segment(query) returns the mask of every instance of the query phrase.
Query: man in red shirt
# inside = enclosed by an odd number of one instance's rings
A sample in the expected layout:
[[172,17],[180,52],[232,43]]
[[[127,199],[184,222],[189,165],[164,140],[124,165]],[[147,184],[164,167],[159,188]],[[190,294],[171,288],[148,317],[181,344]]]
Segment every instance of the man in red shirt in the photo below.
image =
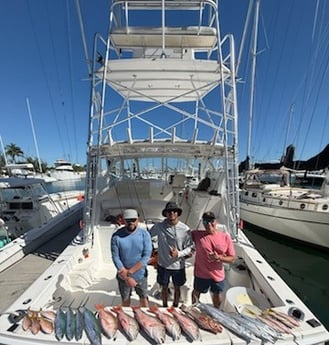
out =
[[201,293],[206,293],[210,290],[214,307],[219,308],[221,301],[221,297],[220,295],[224,288],[225,273],[224,270],[223,263],[233,263],[235,260],[235,252],[233,243],[230,235],[217,229],[218,222],[213,212],[208,211],[203,214],[202,219],[205,230],[196,230],[192,231],[192,238],[195,245],[194,283],[194,288],[192,294],[192,303],[196,303],[199,299]]

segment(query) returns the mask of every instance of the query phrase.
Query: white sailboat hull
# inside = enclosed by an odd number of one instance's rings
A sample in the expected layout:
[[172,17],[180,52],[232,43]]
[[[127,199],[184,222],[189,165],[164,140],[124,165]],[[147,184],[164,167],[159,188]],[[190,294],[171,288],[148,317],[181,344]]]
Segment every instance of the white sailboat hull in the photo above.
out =
[[329,212],[320,212],[308,210],[299,210],[273,206],[259,205],[241,201],[240,206],[241,219],[247,222],[270,231],[301,241],[323,247],[329,248]]

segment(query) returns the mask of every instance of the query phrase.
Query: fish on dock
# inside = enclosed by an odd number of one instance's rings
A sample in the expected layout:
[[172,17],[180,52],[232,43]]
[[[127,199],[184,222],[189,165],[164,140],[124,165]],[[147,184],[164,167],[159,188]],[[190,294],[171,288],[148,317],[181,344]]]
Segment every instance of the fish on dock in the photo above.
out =
[[194,341],[199,339],[200,337],[200,331],[199,327],[195,321],[194,321],[186,315],[182,313],[177,311],[174,307],[169,307],[171,308],[166,309],[175,317],[183,331],[190,339]]
[[111,310],[116,313],[119,323],[120,326],[124,334],[127,336],[128,340],[132,341],[136,339],[139,332],[139,325],[137,321],[131,316],[125,312],[123,310],[121,306],[116,306],[111,308]]
[[255,341],[259,341],[259,338],[256,337],[255,334],[245,327],[236,322],[234,319],[222,311],[212,306],[207,305],[200,302],[199,301],[196,305],[197,308],[216,319],[217,320],[227,329],[241,338],[247,341],[248,343],[254,340]]
[[287,327],[292,328],[298,327],[300,326],[299,322],[292,317],[287,314],[284,313],[273,309],[269,309],[265,311],[264,312],[272,316],[287,326]]
[[75,340],[78,341],[82,338],[83,334],[84,326],[85,328],[84,319],[84,315],[80,309],[79,307],[76,312],[75,319]]
[[66,337],[69,341],[73,339],[75,335],[75,314],[72,308],[69,306],[67,311],[66,312]]
[[109,339],[114,338],[117,332],[118,328],[118,320],[116,316],[112,314],[109,310],[106,310],[104,305],[102,304],[96,304],[95,307],[98,313],[98,317],[100,321],[101,326],[104,333]]
[[204,313],[200,311],[196,308],[192,306],[187,306],[183,304],[179,307],[183,312],[192,318],[199,326],[201,328],[214,334],[220,333],[222,331],[222,327],[220,323],[216,320],[207,314]]
[[54,330],[54,325],[52,321],[48,319],[42,317],[41,316],[39,320],[41,331],[46,334],[52,334]]
[[82,307],[82,311],[84,316],[84,329],[87,336],[89,340],[92,345],[101,345],[102,341],[101,340],[101,327],[99,321],[96,317],[92,311],[85,307]]
[[177,320],[171,315],[170,315],[166,312],[161,311],[157,305],[156,305],[149,307],[149,311],[155,314],[159,320],[163,323],[167,332],[172,338],[173,340],[177,340],[180,338],[181,334],[181,328]]
[[150,338],[156,342],[156,344],[161,344],[165,342],[165,334],[166,332],[164,324],[157,318],[146,313],[146,312],[142,311],[140,307],[132,307],[135,317],[140,326]]
[[55,335],[55,336],[58,341],[62,340],[66,332],[66,315],[62,308],[60,307],[57,311],[54,323]]

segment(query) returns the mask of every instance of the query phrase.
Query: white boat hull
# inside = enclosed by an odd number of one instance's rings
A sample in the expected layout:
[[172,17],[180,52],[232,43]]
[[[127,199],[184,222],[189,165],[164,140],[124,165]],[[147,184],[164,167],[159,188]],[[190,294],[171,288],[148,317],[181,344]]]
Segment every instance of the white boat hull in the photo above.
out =
[[[26,309],[26,301],[32,310],[48,309],[56,309],[63,305],[77,308],[83,304],[92,310],[100,302],[109,307],[118,306],[121,302],[116,279],[116,271],[108,254],[108,247],[107,240],[116,228],[103,224],[95,234],[95,246],[79,244],[82,234],[80,233],[56,260],[10,307],[0,318],[0,344],[16,345],[35,344],[37,339],[39,344],[58,344],[54,334],[46,334],[39,332],[37,336],[28,331],[23,331],[21,323],[11,324],[7,316],[12,311]],[[265,308],[272,304],[280,306],[275,309],[285,312],[292,306],[300,309],[305,315],[305,320],[314,320],[314,316],[251,244],[242,232],[235,247],[239,260],[226,270],[227,288],[222,308],[228,312],[233,312],[248,298],[257,298],[257,306]],[[285,334],[277,344],[306,344],[322,343],[329,339],[324,327],[320,324],[316,327],[312,327],[308,322],[302,322],[300,326],[294,330],[292,334]],[[201,330],[201,340],[192,343],[212,345],[225,344],[246,345],[244,340],[225,329],[217,335]],[[163,310],[158,294],[159,290],[156,281],[156,271],[151,265],[148,269],[149,293],[150,305],[157,305]],[[191,303],[191,293],[193,285],[193,261],[187,264],[187,281],[182,291],[182,298],[181,302],[187,305]],[[165,343],[189,344],[184,335],[175,342],[170,336],[166,336]],[[122,332],[118,330],[115,344],[127,344],[127,339]],[[140,332],[134,343],[139,344],[151,344]],[[211,303],[210,295],[201,295],[201,303]],[[113,344],[113,340],[102,336],[102,344]],[[84,335],[78,344],[89,344],[88,336]],[[132,304],[137,305],[139,301],[138,296],[133,292],[132,299]],[[126,307],[125,311],[133,316],[131,307]],[[244,259],[250,271],[244,269]],[[261,287],[262,293],[255,292]],[[40,291],[49,291],[42,295]],[[264,299],[263,295],[267,296],[268,300]],[[250,296],[251,286],[253,292]]]
[[329,248],[329,213],[325,213],[276,207],[258,205],[245,202],[240,202],[240,209],[241,219],[247,222],[270,231],[301,241],[311,244],[327,248]]

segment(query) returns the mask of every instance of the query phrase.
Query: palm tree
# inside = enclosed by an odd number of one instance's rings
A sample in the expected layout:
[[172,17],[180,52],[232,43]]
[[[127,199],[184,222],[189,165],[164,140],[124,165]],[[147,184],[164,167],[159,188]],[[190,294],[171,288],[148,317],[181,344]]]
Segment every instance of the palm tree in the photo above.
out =
[[46,172],[48,170],[48,166],[47,163],[41,160],[41,167],[42,171],[40,171],[39,160],[36,158],[31,157],[27,157],[26,160],[27,163],[29,163],[33,164],[34,168],[34,170],[42,173]]
[[19,147],[13,143],[9,143],[11,144],[6,145],[5,150],[7,155],[11,157],[13,163],[16,163],[16,157],[23,156],[24,154],[20,147]]

